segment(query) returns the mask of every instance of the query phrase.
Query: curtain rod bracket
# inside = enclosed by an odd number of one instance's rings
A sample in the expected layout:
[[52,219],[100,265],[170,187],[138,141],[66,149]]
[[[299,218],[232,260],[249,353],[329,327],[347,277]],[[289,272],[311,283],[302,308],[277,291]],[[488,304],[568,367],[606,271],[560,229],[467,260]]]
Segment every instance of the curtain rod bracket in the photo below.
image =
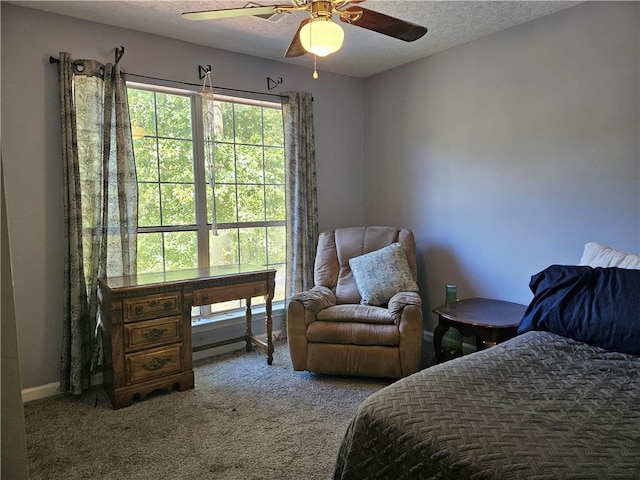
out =
[[282,76],[275,80],[269,77],[267,77],[267,86],[268,90],[271,90],[280,85],[284,82]]
[[118,64],[125,52],[125,47],[123,46],[118,47],[115,48],[115,63]]
[[199,78],[200,80],[204,79],[207,74],[212,72],[212,68],[211,65],[207,65],[204,67],[201,65],[199,65]]

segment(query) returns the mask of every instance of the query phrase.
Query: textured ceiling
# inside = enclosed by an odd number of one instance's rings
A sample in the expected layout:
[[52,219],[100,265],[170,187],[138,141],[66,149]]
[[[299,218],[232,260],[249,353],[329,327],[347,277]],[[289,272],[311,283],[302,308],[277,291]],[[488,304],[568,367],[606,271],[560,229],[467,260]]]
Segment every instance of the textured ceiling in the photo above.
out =
[[[408,43],[357,27],[341,23],[345,32],[344,45],[339,52],[318,60],[318,69],[356,77],[367,77],[537,18],[568,8],[582,2],[544,1],[434,1],[415,0],[405,1],[367,0],[363,7],[426,26],[429,31],[424,37],[412,43]],[[233,18],[194,22],[183,19],[180,12],[243,7],[249,0],[151,1],[57,1],[6,2],[22,6],[155,34],[198,44],[283,62],[306,66],[312,66],[311,55],[285,60],[284,55],[300,21],[306,16],[304,12],[278,15],[276,21],[253,17]],[[258,4],[267,5],[276,3],[268,0],[257,0]],[[286,4],[286,0],[277,3]]]

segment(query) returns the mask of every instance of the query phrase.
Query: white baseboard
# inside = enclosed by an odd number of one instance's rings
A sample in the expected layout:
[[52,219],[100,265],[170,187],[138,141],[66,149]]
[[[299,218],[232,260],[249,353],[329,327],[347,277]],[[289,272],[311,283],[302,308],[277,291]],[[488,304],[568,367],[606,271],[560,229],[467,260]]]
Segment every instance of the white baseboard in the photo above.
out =
[[[60,386],[59,382],[55,382],[39,386],[22,389],[22,399],[23,403],[53,396],[60,394]],[[103,372],[97,372],[99,373],[92,374],[90,378],[90,387],[102,385],[103,381]]]
[[[22,401],[23,403],[53,396],[60,394],[60,386],[59,382],[55,382],[39,386],[26,388],[22,389]],[[205,350],[194,352],[192,357],[194,361],[233,352],[245,348],[245,342],[243,341],[217,347]],[[90,384],[92,387],[102,385],[103,381],[103,376],[102,371],[91,375]],[[273,331],[272,338],[275,340],[282,338],[282,330]],[[266,334],[256,336],[259,338],[263,336],[266,341]]]
[[22,389],[22,399],[23,403],[31,401],[56,395],[60,393],[59,388],[59,382],[55,382],[44,385]]

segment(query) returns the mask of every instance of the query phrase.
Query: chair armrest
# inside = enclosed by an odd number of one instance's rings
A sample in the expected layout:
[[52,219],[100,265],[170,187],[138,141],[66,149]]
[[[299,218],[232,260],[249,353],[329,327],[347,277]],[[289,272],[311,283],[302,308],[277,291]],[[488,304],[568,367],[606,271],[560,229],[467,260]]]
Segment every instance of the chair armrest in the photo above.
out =
[[402,375],[405,376],[414,373],[420,369],[422,355],[423,331],[422,303],[419,294],[412,292],[402,292],[395,295],[390,301],[388,306],[396,324],[398,325],[400,336],[400,356]]
[[322,286],[315,286],[309,290],[297,294],[292,297],[290,301],[297,301],[303,304],[305,310],[313,314],[314,317],[322,310],[332,306],[336,305],[336,298],[334,292],[329,288]]
[[396,324],[399,324],[405,307],[412,305],[420,307],[422,304],[420,296],[414,292],[399,292],[391,298],[388,304],[388,309]]
[[311,289],[293,296],[288,304],[286,321],[287,329],[288,343],[293,367],[295,371],[305,370],[307,367],[307,358],[308,342],[306,334],[307,327],[315,321],[318,313],[322,310],[336,304],[335,294],[327,287],[316,286]]

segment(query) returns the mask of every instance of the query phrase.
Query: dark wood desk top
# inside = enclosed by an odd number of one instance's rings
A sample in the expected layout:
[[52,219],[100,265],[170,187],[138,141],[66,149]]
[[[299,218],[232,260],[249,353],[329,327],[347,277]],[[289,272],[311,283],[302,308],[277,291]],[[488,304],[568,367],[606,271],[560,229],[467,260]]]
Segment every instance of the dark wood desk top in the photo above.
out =
[[481,298],[471,298],[462,300],[449,304],[443,304],[433,309],[433,312],[444,318],[460,324],[465,324],[496,329],[503,328],[512,328],[518,326],[526,309],[525,305],[493,299]]
[[222,278],[228,278],[250,274],[272,273],[275,274],[275,269],[261,266],[246,264],[236,265],[238,264],[191,269],[170,271],[155,273],[145,273],[137,275],[101,278],[100,282],[111,289],[120,291],[142,287],[152,287],[158,285],[163,285],[172,284],[176,285],[198,281]]

